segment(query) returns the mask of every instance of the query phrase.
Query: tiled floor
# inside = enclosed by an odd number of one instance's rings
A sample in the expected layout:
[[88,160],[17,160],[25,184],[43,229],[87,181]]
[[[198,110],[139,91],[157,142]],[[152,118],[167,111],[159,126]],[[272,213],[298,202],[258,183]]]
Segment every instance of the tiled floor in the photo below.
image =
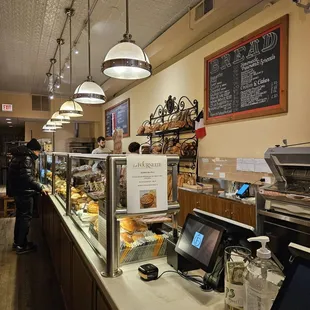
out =
[[63,301],[52,264],[48,249],[42,235],[38,219],[32,221],[31,239],[40,245],[37,252],[18,256],[12,250],[12,241],[15,218],[0,218],[0,310],[64,310]]

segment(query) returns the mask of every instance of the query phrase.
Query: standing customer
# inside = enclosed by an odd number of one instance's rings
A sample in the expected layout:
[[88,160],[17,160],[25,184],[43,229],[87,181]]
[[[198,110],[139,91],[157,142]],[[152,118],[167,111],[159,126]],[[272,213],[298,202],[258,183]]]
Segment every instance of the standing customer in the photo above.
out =
[[14,232],[14,240],[13,249],[16,249],[16,254],[22,254],[34,251],[36,250],[36,245],[28,241],[27,238],[32,217],[35,196],[39,193],[47,194],[49,192],[44,187],[44,186],[35,180],[35,162],[38,158],[41,148],[41,146],[36,139],[31,139],[31,141],[27,143],[27,146],[20,146],[11,150],[12,157],[13,157],[9,165],[8,174],[8,195],[14,198],[16,206],[16,220]]

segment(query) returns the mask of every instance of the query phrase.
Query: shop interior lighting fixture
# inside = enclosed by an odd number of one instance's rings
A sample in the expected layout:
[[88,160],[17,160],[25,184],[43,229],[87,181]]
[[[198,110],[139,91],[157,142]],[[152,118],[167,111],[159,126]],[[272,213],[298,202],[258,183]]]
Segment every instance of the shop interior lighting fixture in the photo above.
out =
[[58,60],[59,64],[59,71],[55,84],[56,88],[60,88],[61,84],[61,79],[63,78],[62,75],[61,58],[61,47],[64,43],[64,40],[62,38],[58,38],[56,41],[58,45],[58,49],[59,53],[58,51],[59,61]]
[[42,128],[43,133],[44,132],[48,132],[46,133],[50,132],[51,133],[56,132],[56,129],[53,127],[47,127],[45,124]]
[[52,122],[62,122],[60,123],[65,124],[70,123],[70,117],[68,116],[60,115],[59,112],[55,112],[52,116],[51,119]]
[[88,0],[88,75],[86,80],[77,87],[73,96],[73,99],[77,102],[83,104],[101,104],[105,103],[106,99],[105,93],[104,92],[102,88],[96,83],[92,80],[91,71],[91,52],[90,54],[91,49],[90,44],[91,46],[90,31],[90,0]]
[[7,121],[7,124],[12,124],[12,121]]
[[[83,110],[81,106],[71,98],[69,100],[63,103],[59,111],[59,114],[63,116],[75,117],[79,117],[83,116]],[[66,9],[66,14],[68,15],[69,19],[69,37],[70,43],[69,41],[70,47],[70,52],[69,56],[70,66],[70,95],[72,92],[72,17],[74,13],[74,9]]]
[[101,71],[106,75],[113,78],[133,80],[147,78],[152,74],[152,67],[146,54],[138,45],[136,45],[134,40],[132,40],[132,36],[129,32],[129,13],[128,0],[124,0],[126,1],[126,32],[123,36],[123,39],[116,45],[109,50],[102,65]]
[[79,51],[74,45],[73,50],[74,54],[78,55],[79,53]]
[[62,123],[60,122],[53,122],[50,120],[49,119],[45,125],[47,128],[61,129],[62,127]]

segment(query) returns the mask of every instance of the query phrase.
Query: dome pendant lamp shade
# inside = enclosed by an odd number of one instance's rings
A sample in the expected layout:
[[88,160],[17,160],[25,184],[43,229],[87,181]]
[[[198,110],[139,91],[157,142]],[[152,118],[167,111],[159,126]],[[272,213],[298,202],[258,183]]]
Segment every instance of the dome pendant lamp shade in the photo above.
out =
[[73,117],[82,117],[83,115],[83,110],[81,106],[76,102],[73,100],[69,100],[62,104],[62,105],[59,111],[60,116],[69,116],[70,118]]
[[61,129],[63,127],[61,122],[55,122],[54,120],[54,122],[50,120],[49,119],[44,127],[49,128],[57,129]]
[[77,103],[86,104],[101,104],[105,103],[106,99],[106,97],[102,89],[99,85],[94,82],[90,80],[86,80],[88,81],[85,81],[77,87],[73,96],[73,98]]
[[91,57],[90,50],[91,52],[90,45],[91,41],[90,36],[90,0],[88,0],[88,76],[86,81],[85,81],[77,87],[74,93],[73,98],[77,103],[86,104],[101,104],[105,103],[106,99],[104,92],[100,86],[92,80],[91,71]]
[[59,112],[56,112],[52,115],[51,120],[53,122],[61,122],[62,124],[66,124],[70,123],[70,117],[68,116],[60,115]]
[[129,32],[128,2],[128,0],[126,0],[126,32],[123,36],[123,40],[122,40],[117,44],[109,50],[102,65],[101,71],[106,75],[113,78],[130,80],[141,79],[149,77],[152,73],[152,67],[148,58],[145,52],[137,45],[136,45],[134,40],[132,40],[132,36]]
[[53,133],[56,132],[56,129],[52,127],[46,127],[46,126],[45,124],[42,128],[43,132],[49,133]]

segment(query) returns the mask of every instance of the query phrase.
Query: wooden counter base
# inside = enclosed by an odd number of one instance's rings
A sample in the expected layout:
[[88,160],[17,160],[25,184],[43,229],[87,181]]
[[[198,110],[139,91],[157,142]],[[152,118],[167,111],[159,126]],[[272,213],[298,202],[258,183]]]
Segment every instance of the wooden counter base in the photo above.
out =
[[241,223],[249,225],[256,228],[256,209],[255,205],[246,204],[244,203],[211,195],[206,194],[182,189],[178,189],[178,197],[180,205],[180,211],[178,215],[178,223],[181,227],[184,224],[187,214],[192,213],[193,209],[197,208],[198,209],[224,217],[237,221]]
[[[201,310],[205,309],[214,310],[224,310],[224,295],[214,292],[203,292],[197,285],[190,282],[173,273],[168,273],[156,281],[146,282],[140,280],[136,269],[143,263],[131,264],[122,267],[123,275],[117,278],[105,278],[99,273],[104,270],[103,262],[99,259],[70,218],[66,216],[64,210],[55,197],[51,196],[42,198],[41,215],[43,229],[50,248],[52,258],[58,279],[65,299],[67,310],[138,310],[146,308],[150,310],[186,310],[190,309]],[[160,272],[173,269],[166,262],[166,257],[149,261],[158,267]]]

